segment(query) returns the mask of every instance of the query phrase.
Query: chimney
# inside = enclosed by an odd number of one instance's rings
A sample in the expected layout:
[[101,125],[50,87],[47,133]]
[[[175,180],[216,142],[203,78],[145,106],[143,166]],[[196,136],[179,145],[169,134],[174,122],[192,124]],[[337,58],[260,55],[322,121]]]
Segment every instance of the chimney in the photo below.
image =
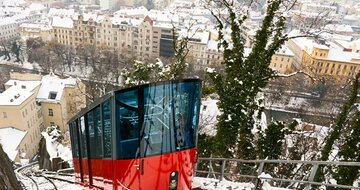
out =
[[22,89],[26,89],[26,86],[24,85],[21,86]]

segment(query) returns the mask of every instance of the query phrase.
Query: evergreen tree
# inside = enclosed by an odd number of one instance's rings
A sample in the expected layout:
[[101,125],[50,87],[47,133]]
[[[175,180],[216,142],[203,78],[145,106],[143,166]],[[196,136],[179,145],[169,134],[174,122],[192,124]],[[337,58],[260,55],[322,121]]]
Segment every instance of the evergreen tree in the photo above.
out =
[[188,36],[184,37],[178,38],[175,27],[172,28],[173,37],[172,35],[173,40],[173,44],[174,55],[172,64],[170,66],[170,78],[173,79],[179,79],[184,78],[186,70],[188,69],[188,65],[186,62],[186,58],[189,52],[189,50],[187,46],[189,41],[189,40]]
[[[272,57],[288,37],[282,34],[284,27],[285,18],[277,14],[282,0],[269,0],[265,17],[261,27],[256,33],[251,53],[246,58],[244,52],[244,40],[241,27],[247,17],[246,15],[238,17],[233,5],[226,1],[222,1],[228,10],[229,16],[226,23],[213,13],[218,22],[218,28],[220,45],[224,50],[224,56],[225,74],[213,73],[210,74],[220,100],[218,105],[223,114],[218,117],[217,132],[214,144],[216,152],[219,156],[228,157],[236,157],[244,159],[254,159],[256,156],[254,149],[256,145],[254,142],[254,135],[250,132],[254,126],[254,114],[259,108],[260,101],[256,99],[257,94],[265,87],[268,82],[274,75],[273,71],[268,67]],[[231,42],[227,40],[224,33],[228,25],[231,30]]]
[[11,52],[15,55],[16,59],[16,62],[20,62],[21,61],[20,57],[21,53],[21,44],[19,39],[14,39],[11,43]]
[[258,142],[258,148],[259,152],[258,154],[260,159],[279,159],[282,154],[283,150],[283,140],[285,136],[289,131],[282,122],[272,122],[265,131],[263,135],[259,138]]
[[[330,133],[330,134],[326,140],[325,144],[321,151],[321,155],[320,160],[323,161],[327,161],[335,141],[339,139],[341,135],[342,129],[346,128],[345,127],[346,121],[351,110],[351,109],[356,102],[359,88],[360,86],[360,82],[359,80],[360,76],[360,72],[357,74],[353,83],[352,90],[350,95],[347,101],[342,107],[341,111],[337,117],[336,120],[334,127]],[[318,182],[320,182],[324,180],[324,174],[328,173],[328,168],[323,165],[320,165],[315,176],[314,180]]]
[[[358,111],[353,119],[352,128],[350,133],[346,139],[345,143],[341,148],[339,153],[339,157],[340,157],[342,161],[347,161],[360,162],[360,111]],[[337,173],[334,176],[337,181],[338,184],[352,186],[354,181],[359,177],[359,175],[360,167],[350,166],[339,166]]]

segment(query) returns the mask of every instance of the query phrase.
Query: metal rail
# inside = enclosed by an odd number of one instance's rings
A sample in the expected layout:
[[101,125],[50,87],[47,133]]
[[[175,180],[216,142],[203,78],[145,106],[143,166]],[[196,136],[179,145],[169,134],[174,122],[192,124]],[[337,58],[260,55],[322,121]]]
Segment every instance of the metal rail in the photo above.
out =
[[54,187],[55,190],[58,190],[56,184],[52,181],[53,180],[48,177],[43,175],[39,175],[49,181]]
[[17,177],[20,181],[20,183],[23,189],[27,188],[26,187],[25,184],[20,180],[25,178],[22,177],[24,176],[30,180],[35,186],[36,190],[39,190],[39,187],[37,182],[31,177],[30,176],[27,172],[24,171],[28,171],[24,169],[27,169],[37,164],[39,162],[36,162],[29,164],[25,166],[20,167],[15,170]]
[[[306,185],[305,190],[309,190],[312,185],[319,186],[335,187],[339,188],[348,189],[360,189],[360,187],[349,186],[347,185],[343,185],[324,183],[314,182],[314,178],[319,165],[345,166],[360,167],[360,162],[344,162],[322,161],[312,161],[290,160],[246,160],[238,159],[216,158],[198,158],[195,166],[195,170],[194,177],[197,174],[207,174],[207,176],[213,175],[214,176],[219,175],[219,183],[223,180],[225,175],[228,176],[241,177],[246,178],[255,179],[255,188],[258,188],[261,179],[266,180],[270,180],[282,182],[286,182],[304,184]],[[311,165],[311,169],[307,178],[307,180],[284,179],[278,178],[271,178],[260,176],[260,174],[264,172],[264,166],[267,164],[298,164]],[[258,166],[256,169],[256,174],[251,175],[247,175],[238,173],[225,173],[225,168],[229,162],[243,163],[252,164],[257,164]],[[206,163],[210,164],[209,171],[198,170],[198,163]],[[217,163],[220,168],[218,171],[214,171],[211,163]]]
[[[60,171],[56,172],[44,172],[50,175],[54,175],[54,176],[50,176],[42,174],[37,174],[36,172],[34,176],[32,176],[33,171],[31,169],[32,167],[38,163],[39,162],[35,162],[19,168],[15,170],[24,190],[26,188],[25,184],[21,181],[21,179],[25,179],[22,176],[29,178],[35,186],[35,189],[38,190],[40,189],[40,185],[36,179],[36,178],[40,177],[44,178],[48,181],[53,185],[55,190],[57,190],[57,187],[53,180],[56,180],[69,183],[74,185],[74,181],[71,181],[66,179],[55,177],[56,174],[57,175],[74,176],[70,174],[62,174],[61,171]],[[71,169],[67,169],[61,170],[64,171],[73,171],[73,168],[69,168]]]

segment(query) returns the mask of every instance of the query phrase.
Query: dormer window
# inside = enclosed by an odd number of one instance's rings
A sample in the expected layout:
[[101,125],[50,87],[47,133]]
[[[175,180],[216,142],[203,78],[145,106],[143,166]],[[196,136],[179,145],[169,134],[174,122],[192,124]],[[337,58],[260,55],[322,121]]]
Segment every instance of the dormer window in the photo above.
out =
[[56,99],[57,93],[58,92],[50,92],[48,98],[49,99]]

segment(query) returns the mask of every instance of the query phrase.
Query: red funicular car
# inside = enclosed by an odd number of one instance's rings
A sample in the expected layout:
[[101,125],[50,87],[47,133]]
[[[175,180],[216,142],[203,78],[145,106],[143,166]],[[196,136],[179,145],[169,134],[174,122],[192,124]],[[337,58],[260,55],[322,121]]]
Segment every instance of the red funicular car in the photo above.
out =
[[200,102],[201,81],[197,79],[187,79],[183,80],[159,82],[123,89],[109,93],[80,112],[69,121],[69,126],[71,137],[75,175],[78,184],[92,188],[121,190],[126,189],[135,190],[139,189],[148,190],[176,189],[181,190],[191,189],[191,179],[193,175],[196,152],[196,142]]

